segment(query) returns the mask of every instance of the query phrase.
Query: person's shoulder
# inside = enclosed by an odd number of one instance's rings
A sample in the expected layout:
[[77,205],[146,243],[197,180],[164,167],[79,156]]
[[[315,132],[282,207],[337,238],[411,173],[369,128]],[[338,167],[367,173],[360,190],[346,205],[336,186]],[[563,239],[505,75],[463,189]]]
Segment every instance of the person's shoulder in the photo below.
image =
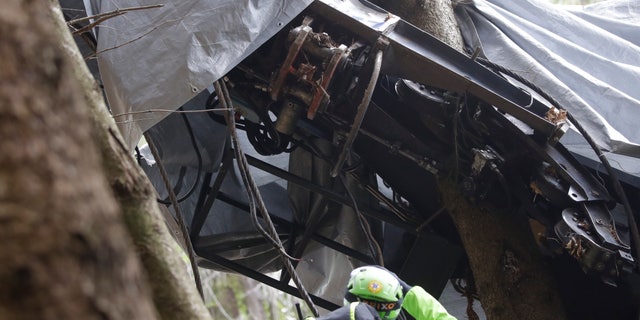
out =
[[322,316],[316,318],[312,317],[305,318],[305,320],[349,320],[350,318],[350,311],[349,306],[343,306],[328,313]]
[[356,307],[356,320],[379,320],[381,319],[378,312],[377,313],[376,309],[369,305],[365,303],[358,303]]
[[350,320],[352,308],[354,313],[355,320],[380,320],[378,312],[371,306],[365,303],[359,302],[355,302],[353,303],[336,309],[329,313],[317,318],[313,317],[308,317],[304,320]]

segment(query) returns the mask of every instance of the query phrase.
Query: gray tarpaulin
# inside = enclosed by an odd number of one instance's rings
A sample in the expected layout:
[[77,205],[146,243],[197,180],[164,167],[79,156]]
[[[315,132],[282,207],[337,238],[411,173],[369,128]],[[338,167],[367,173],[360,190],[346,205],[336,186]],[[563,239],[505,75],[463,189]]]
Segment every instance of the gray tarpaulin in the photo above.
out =
[[608,1],[585,7],[558,7],[541,0],[516,1],[508,0],[475,0],[471,2],[463,1],[457,6],[456,12],[463,37],[470,47],[479,49],[481,54],[491,61],[511,69],[544,90],[579,120],[603,149],[636,157],[640,156],[640,127],[638,123],[640,111],[640,3],[636,0]]
[[84,0],[89,14],[106,13],[121,9],[162,4],[160,8],[131,11],[101,23],[98,32],[98,62],[109,105],[123,135],[132,150],[144,131],[166,116],[167,112],[144,112],[150,110],[166,109],[175,110],[222,76],[267,40],[302,11],[313,0],[213,0],[201,1],[179,0]]

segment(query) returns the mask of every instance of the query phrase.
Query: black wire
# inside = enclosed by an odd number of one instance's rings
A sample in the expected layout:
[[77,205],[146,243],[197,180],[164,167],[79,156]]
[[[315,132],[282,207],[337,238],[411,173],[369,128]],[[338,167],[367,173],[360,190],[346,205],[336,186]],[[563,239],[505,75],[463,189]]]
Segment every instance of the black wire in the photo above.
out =
[[[220,102],[217,98],[216,92],[214,91],[209,94],[209,95],[206,100],[205,105],[207,109],[214,109],[218,107],[220,103]],[[226,126],[226,121],[223,115],[219,114],[216,112],[207,112],[208,116],[215,122]]]
[[553,98],[536,85],[521,76],[510,70],[505,67],[490,61],[479,57],[475,60],[482,64],[493,69],[506,74],[530,88],[540,95],[545,99],[551,103],[551,104],[560,108],[560,104]]
[[141,154],[140,150],[139,149],[137,145],[134,149],[136,153],[136,160],[139,165],[142,166],[142,159],[144,158]]
[[[191,196],[196,189],[196,188],[199,183],[203,164],[202,155],[198,147],[196,139],[190,122],[185,113],[180,113],[185,123],[188,132],[190,137],[191,142],[196,154],[198,162],[198,166],[196,178],[194,182],[187,193],[176,200],[178,203],[182,202]],[[172,202],[165,200],[161,199],[157,199],[158,202],[165,205],[170,205]]]
[[277,137],[279,134],[269,130],[269,127],[264,125],[248,122],[245,125],[247,137],[249,141],[254,148],[259,154],[267,156],[281,153],[279,146],[279,138],[274,139],[271,137]]
[[276,130],[274,125],[269,116],[269,105],[265,108],[257,108],[256,111],[262,123],[258,124],[247,122],[245,126],[247,135],[249,141],[260,155],[273,155],[282,153],[286,151],[289,140],[286,136],[281,134]]
[[[205,103],[206,109],[216,109],[221,102],[217,99],[216,91],[210,93]],[[226,126],[226,121],[223,115],[216,112],[207,112],[208,116],[215,122]],[[245,130],[245,121],[241,119],[235,121],[236,124],[236,128],[240,129]]]
[[[268,114],[270,109],[268,105],[267,108],[254,108],[260,120],[260,124],[240,119],[235,121],[236,128],[244,130],[250,143],[258,153],[265,156],[283,153],[289,153],[297,147],[293,142],[291,137],[280,134],[276,129]],[[220,102],[217,97],[215,90],[208,97],[206,103],[207,108],[216,108]],[[216,113],[209,113],[210,118],[216,122],[225,125],[227,124],[224,116]]]

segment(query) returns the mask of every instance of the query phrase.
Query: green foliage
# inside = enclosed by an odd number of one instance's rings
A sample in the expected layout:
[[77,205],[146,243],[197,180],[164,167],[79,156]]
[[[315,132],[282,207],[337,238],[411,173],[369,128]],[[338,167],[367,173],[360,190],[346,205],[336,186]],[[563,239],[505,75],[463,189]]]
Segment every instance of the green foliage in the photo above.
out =
[[[215,271],[207,269],[200,269],[205,297],[205,303],[213,319],[234,320],[297,320],[295,304],[299,303],[303,309],[307,309],[303,301],[280,291],[253,280],[240,275]],[[310,315],[311,311],[306,311],[303,315]]]

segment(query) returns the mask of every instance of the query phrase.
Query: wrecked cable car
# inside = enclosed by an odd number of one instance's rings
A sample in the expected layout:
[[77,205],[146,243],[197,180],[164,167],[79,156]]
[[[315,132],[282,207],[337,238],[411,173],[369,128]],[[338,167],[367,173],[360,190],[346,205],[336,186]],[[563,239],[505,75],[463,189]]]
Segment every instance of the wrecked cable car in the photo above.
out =
[[[594,104],[583,96],[572,96],[564,85],[577,77],[549,76],[559,82],[546,87],[513,70],[523,59],[499,57],[501,51],[517,56],[519,50],[507,51],[507,45],[491,43],[498,28],[513,37],[510,22],[496,17],[529,10],[534,17],[541,6],[527,1],[523,9],[504,1],[477,1],[456,4],[456,14],[465,40],[466,52],[458,51],[394,15],[366,1],[317,0],[282,4],[273,0],[259,6],[251,1],[211,9],[211,4],[176,5],[164,10],[141,12],[126,21],[135,21],[128,30],[101,28],[97,33],[100,71],[113,115],[133,150],[142,132],[153,147],[137,149],[140,163],[156,187],[161,201],[172,211],[165,178],[175,194],[201,267],[241,273],[331,310],[341,303],[344,280],[352,266],[371,263],[383,264],[438,297],[449,280],[465,277],[466,260],[460,237],[439,196],[438,179],[453,179],[468,199],[527,217],[535,226],[541,249],[559,270],[557,275],[564,294],[579,296],[567,300],[570,315],[623,313],[625,317],[637,313],[639,239],[638,234],[638,177],[611,166],[601,148],[612,150],[631,163],[640,155],[638,146],[620,132],[635,138],[633,128],[613,127],[603,115],[577,106]],[[619,85],[588,88],[592,92],[613,92],[621,117],[632,115],[640,99],[624,78],[637,79],[638,39],[626,38],[621,25],[616,25],[620,39],[610,43],[625,52],[617,66],[628,64],[630,68],[599,76],[605,83],[609,77]],[[85,1],[89,11],[108,12],[113,4],[105,1]],[[552,48],[572,56],[571,47],[559,40]],[[553,39],[548,31],[532,26],[528,32]],[[288,284],[291,279],[299,289],[302,283],[309,292],[303,292]],[[264,274],[282,270],[279,280]],[[169,114],[157,111],[163,108],[181,111]],[[120,47],[123,39],[140,39]],[[604,297],[590,293],[595,290],[609,293]],[[157,167],[156,160],[166,168],[164,175]],[[604,306],[585,303],[605,300]]]

